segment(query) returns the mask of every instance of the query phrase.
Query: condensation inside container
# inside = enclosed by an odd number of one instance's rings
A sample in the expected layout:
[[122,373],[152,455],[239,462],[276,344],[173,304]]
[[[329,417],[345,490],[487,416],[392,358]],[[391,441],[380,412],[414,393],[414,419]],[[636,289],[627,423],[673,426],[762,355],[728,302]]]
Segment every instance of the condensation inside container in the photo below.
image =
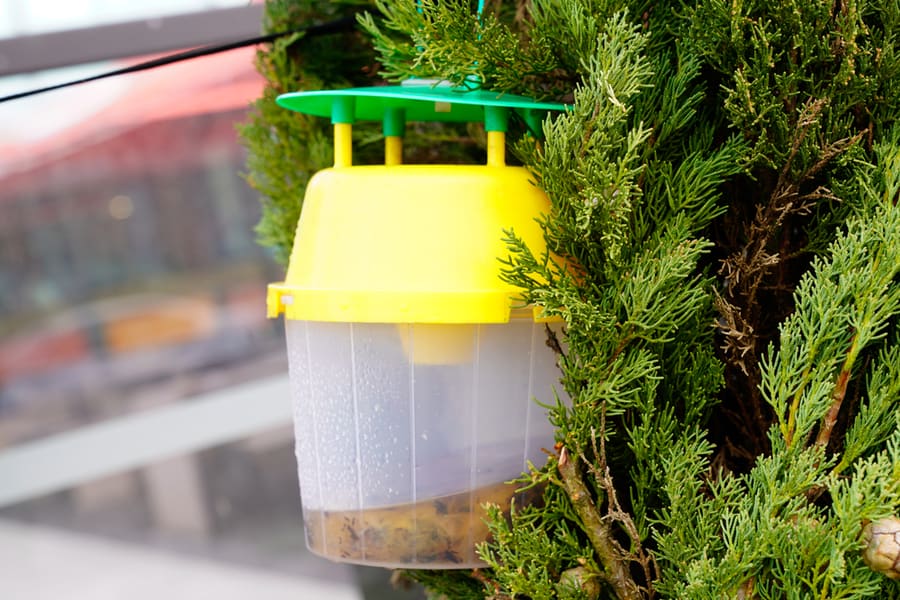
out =
[[544,409],[533,400],[552,404],[559,374],[552,351],[547,347],[545,326],[523,319],[500,325],[439,326],[331,323],[287,321],[299,475],[309,546],[316,552],[335,559],[391,566],[478,566],[473,547],[487,536],[479,504],[488,500],[505,506],[515,490],[504,483],[521,475],[530,460],[539,468],[546,458],[542,449],[553,447],[553,432]]

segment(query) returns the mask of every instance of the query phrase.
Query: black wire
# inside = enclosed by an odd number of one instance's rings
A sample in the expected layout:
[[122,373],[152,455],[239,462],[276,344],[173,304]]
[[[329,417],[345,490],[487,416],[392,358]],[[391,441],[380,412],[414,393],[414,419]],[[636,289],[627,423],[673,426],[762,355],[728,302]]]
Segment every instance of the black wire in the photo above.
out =
[[116,76],[152,69],[182,61],[210,55],[248,46],[271,42],[279,38],[299,33],[305,33],[307,37],[311,37],[351,30],[355,25],[355,16],[350,16],[321,24],[307,26],[293,30],[265,35],[221,44],[205,46],[168,55],[126,67],[75,80],[0,97],[0,103],[23,98],[55,90]]

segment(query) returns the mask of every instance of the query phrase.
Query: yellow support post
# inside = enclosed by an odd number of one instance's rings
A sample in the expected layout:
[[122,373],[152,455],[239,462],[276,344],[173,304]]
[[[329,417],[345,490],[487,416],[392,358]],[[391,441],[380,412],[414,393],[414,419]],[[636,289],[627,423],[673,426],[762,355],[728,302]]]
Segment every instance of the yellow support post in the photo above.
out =
[[385,136],[385,165],[390,166],[398,165],[402,164],[403,141],[400,136]]
[[334,167],[348,167],[352,165],[352,125],[348,123],[334,123]]
[[492,166],[501,167],[505,166],[505,133],[501,131],[487,131],[487,165]]

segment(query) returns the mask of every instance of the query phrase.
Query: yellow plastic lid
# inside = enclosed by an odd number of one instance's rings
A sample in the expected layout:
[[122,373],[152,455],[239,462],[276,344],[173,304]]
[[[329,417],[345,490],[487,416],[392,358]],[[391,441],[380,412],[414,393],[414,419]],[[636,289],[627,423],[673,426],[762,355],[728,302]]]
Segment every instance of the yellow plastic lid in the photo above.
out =
[[501,259],[509,254],[503,240],[504,230],[514,230],[538,256],[546,249],[537,219],[550,208],[544,193],[532,184],[527,169],[516,167],[434,165],[377,165],[326,169],[315,174],[308,186],[285,281],[269,286],[268,313],[271,318],[283,314],[289,319],[318,321],[400,323],[507,323],[514,307],[521,306],[520,290],[500,280]]

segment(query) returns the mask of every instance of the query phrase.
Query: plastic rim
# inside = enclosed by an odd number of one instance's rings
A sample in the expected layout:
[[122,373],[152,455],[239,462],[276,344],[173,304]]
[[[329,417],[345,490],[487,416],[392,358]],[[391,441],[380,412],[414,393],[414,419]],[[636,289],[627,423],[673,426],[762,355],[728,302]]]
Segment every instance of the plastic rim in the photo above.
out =
[[562,111],[568,109],[566,104],[538,102],[526,97],[487,91],[427,85],[403,85],[294,92],[281,95],[276,100],[280,106],[301,113],[330,118],[336,123],[351,123],[356,120],[381,121],[390,110],[403,110],[407,121],[473,122],[484,121],[489,130],[505,131],[505,124],[492,122],[506,111],[493,112],[490,108],[510,109],[520,114],[530,126],[540,122],[549,111]]

